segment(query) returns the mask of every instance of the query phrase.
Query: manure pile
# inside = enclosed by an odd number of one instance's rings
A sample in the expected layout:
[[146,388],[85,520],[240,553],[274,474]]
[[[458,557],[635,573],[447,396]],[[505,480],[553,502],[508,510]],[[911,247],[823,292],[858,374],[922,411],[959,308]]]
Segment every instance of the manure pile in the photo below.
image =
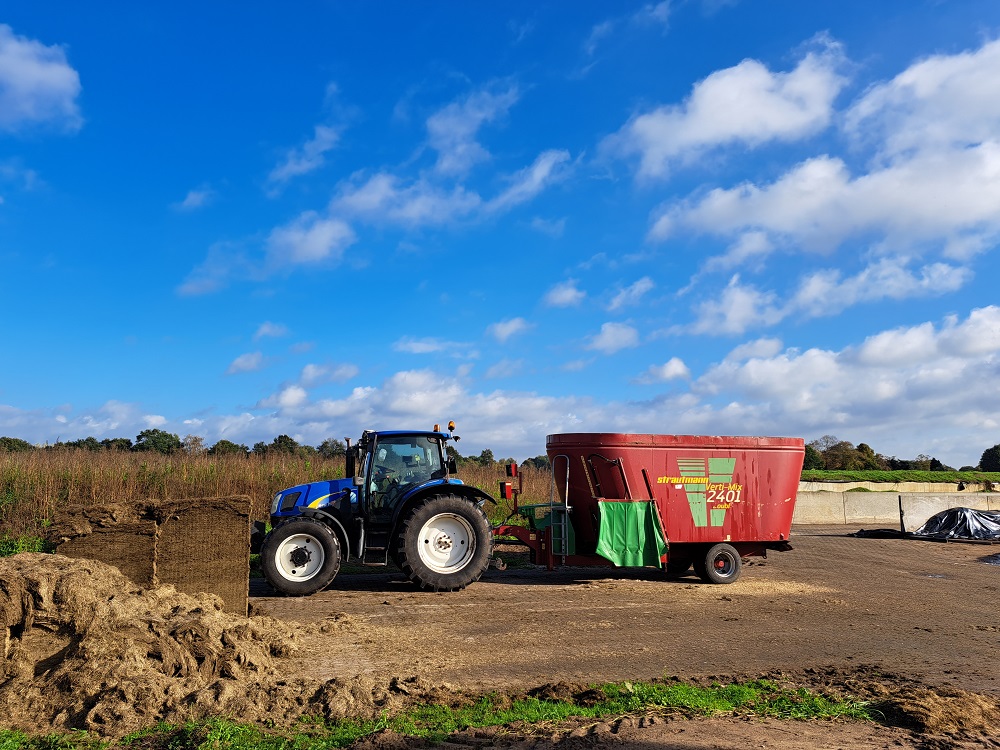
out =
[[210,594],[186,595],[167,585],[144,590],[107,563],[57,555],[25,553],[0,560],[0,636],[4,659],[0,663],[0,726],[34,732],[82,728],[104,736],[117,736],[163,721],[174,723],[216,715],[226,715],[249,721],[289,722],[304,714],[330,718],[375,716],[393,700],[393,691],[370,678],[325,681],[285,679],[282,662],[294,653],[301,628],[266,617],[245,617],[224,612],[222,599]]

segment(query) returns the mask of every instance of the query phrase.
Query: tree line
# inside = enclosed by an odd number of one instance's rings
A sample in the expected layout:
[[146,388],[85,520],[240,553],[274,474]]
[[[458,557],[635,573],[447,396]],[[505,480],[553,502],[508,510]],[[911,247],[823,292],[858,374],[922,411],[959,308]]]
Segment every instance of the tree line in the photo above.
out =
[[[183,438],[176,434],[155,428],[141,431],[134,441],[128,438],[108,438],[101,440],[91,436],[74,441],[58,441],[52,445],[36,446],[20,438],[0,437],[0,452],[46,451],[69,450],[136,452],[154,452],[166,455],[178,454],[218,456],[223,455],[243,456],[288,455],[306,458],[315,456],[328,459],[346,456],[347,445],[344,441],[330,437],[317,446],[302,444],[285,434],[275,437],[270,443],[261,441],[251,446],[222,439],[207,447],[204,438],[196,435],[188,435]],[[449,458],[454,458],[459,465],[477,464],[483,466],[493,466],[498,464],[517,463],[514,458],[496,459],[491,449],[485,449],[477,456],[462,456],[453,445],[449,443],[447,450]],[[541,455],[521,462],[521,467],[547,468],[549,464],[548,456]]]
[[[826,435],[808,443],[805,448],[803,470],[840,470],[849,471],[872,470],[897,471],[902,470],[937,471],[956,471],[954,467],[948,466],[936,458],[925,454],[919,454],[915,459],[902,459],[877,453],[867,443],[860,443],[856,446],[850,442],[831,435]],[[961,466],[958,471],[971,471],[1000,472],[1000,443],[984,450],[977,466]]]
[[[308,457],[336,458],[346,455],[346,442],[330,437],[317,446],[305,445],[282,433],[269,442],[260,441],[251,446],[223,439],[208,447],[203,437],[192,435],[183,437],[158,429],[148,429],[139,433],[134,440],[119,437],[100,440],[90,437],[72,441],[62,441],[39,447],[19,438],[0,437],[0,451],[15,452],[21,451],[78,449],[91,451],[154,452],[163,454],[264,456],[281,454]],[[913,459],[902,459],[877,453],[866,443],[854,444],[831,435],[825,435],[806,444],[803,470],[886,470],[956,471],[936,458],[922,453]],[[491,449],[485,449],[477,456],[462,456],[452,443],[447,448],[448,456],[461,464],[488,466],[518,462],[514,458],[496,459]],[[1000,472],[1000,443],[984,450],[977,466],[962,466],[958,471]],[[521,467],[548,469],[549,458],[543,454],[520,462]]]

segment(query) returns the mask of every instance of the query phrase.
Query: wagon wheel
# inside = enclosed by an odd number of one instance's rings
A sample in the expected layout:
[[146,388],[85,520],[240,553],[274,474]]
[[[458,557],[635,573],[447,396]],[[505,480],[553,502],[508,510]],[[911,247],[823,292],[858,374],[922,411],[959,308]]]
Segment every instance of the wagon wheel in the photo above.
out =
[[696,558],[694,562],[695,571],[701,580],[707,583],[722,584],[734,583],[739,578],[742,567],[742,562],[740,554],[731,544],[719,543],[709,548],[703,557]]

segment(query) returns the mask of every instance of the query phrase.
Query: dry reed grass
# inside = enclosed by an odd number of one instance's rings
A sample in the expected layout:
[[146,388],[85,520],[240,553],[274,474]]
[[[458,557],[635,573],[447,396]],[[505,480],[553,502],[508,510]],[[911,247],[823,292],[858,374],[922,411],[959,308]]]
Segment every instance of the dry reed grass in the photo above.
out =
[[[24,452],[0,452],[0,537],[41,536],[57,509],[65,505],[131,503],[149,499],[173,499],[243,495],[251,498],[254,518],[267,519],[271,499],[278,490],[300,483],[344,477],[343,458],[326,459],[316,456],[306,458],[288,454],[220,456],[73,450],[35,450]],[[462,462],[458,477],[495,497],[504,472],[502,465],[482,466],[472,462]],[[524,503],[548,500],[549,472],[524,469]],[[486,506],[492,521],[498,522],[511,512],[505,500],[495,507]]]

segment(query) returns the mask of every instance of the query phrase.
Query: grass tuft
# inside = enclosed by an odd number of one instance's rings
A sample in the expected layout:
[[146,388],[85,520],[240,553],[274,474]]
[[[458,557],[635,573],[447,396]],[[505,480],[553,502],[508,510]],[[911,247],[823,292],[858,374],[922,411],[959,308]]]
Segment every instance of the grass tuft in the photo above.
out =
[[441,741],[454,732],[512,724],[542,725],[555,730],[561,722],[574,718],[591,718],[597,720],[649,711],[679,711],[690,716],[745,715],[793,720],[828,719],[832,718],[867,721],[878,718],[869,703],[853,700],[834,700],[802,688],[793,689],[765,679],[725,685],[698,686],[680,682],[622,682],[597,685],[586,691],[586,700],[549,700],[531,697],[512,699],[496,694],[487,694],[468,706],[456,707],[433,704],[415,706],[395,716],[384,714],[376,720],[343,720],[326,722],[321,719],[304,719],[288,730],[267,729],[217,717],[176,726],[162,723],[111,743],[98,741],[85,733],[55,734],[33,737],[17,731],[0,731],[0,750],[102,750],[106,748],[129,748],[136,750],[313,750],[346,747],[360,739],[386,729],[405,736]]

